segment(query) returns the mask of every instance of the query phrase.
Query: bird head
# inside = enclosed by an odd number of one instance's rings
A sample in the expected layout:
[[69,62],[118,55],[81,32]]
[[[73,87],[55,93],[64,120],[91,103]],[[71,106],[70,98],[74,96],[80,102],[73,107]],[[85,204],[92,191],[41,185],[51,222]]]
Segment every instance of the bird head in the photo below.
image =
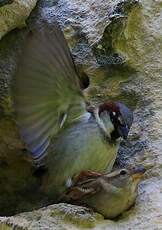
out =
[[137,191],[137,186],[139,182],[140,181],[143,174],[145,173],[146,169],[142,167],[137,167],[130,169],[126,169],[124,168],[116,170],[108,174],[102,176],[102,179],[106,182],[104,185],[104,182],[102,188],[106,190],[107,188],[103,186],[107,184],[110,190],[115,187],[118,189],[125,191],[125,189],[127,190],[132,189],[130,190],[134,192]]
[[96,115],[97,120],[100,126],[112,141],[120,137],[122,137],[125,139],[127,139],[128,133],[133,121],[133,115],[132,111],[127,108],[124,104],[112,102],[107,102],[103,104],[102,104],[97,108]]

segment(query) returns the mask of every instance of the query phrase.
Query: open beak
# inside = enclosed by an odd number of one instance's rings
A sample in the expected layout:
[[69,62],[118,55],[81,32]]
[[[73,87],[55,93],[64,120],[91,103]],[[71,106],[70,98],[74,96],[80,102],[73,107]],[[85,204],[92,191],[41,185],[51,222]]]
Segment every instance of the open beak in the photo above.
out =
[[142,176],[146,171],[146,169],[142,167],[137,167],[133,169],[132,175],[131,175],[133,179],[137,179],[142,177]]
[[129,130],[127,125],[125,126],[120,126],[122,125],[118,126],[118,131],[121,137],[123,137],[126,141],[128,134]]

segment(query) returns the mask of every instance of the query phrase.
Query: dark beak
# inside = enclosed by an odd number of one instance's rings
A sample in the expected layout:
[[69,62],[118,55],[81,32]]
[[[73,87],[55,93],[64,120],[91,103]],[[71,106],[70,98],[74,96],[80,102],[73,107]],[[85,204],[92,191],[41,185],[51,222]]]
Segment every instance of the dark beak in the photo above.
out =
[[127,125],[125,126],[123,126],[119,125],[118,128],[119,135],[125,139],[126,141],[128,134],[129,130]]
[[134,168],[131,176],[135,179],[140,178],[141,178],[141,177],[146,171],[147,170],[143,167],[138,167]]

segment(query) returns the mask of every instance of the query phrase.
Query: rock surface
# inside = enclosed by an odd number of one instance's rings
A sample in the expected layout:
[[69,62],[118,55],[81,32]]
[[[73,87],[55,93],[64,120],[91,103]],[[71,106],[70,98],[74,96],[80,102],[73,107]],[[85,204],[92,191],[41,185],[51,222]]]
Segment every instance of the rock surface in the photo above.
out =
[[35,7],[37,0],[16,0],[12,1],[7,0],[9,1],[0,1],[0,39],[7,33],[12,30],[16,28],[21,28],[25,26],[26,24],[26,22],[25,22],[33,8]]
[[[43,213],[49,210],[51,206],[38,211],[42,213],[40,218],[36,218],[34,214],[36,211],[18,215],[10,218],[2,217],[0,229],[76,229],[85,228],[113,230],[162,230],[162,224],[162,156],[161,152],[162,144],[162,98],[161,94],[162,82],[160,71],[162,60],[160,52],[161,46],[160,2],[157,0],[142,0],[140,4],[136,1],[107,1],[103,0],[97,1],[88,1],[61,0],[48,2],[46,1],[41,1],[37,9],[40,9],[39,14],[36,10],[29,20],[29,24],[36,18],[36,27],[40,26],[41,19],[45,17],[51,24],[56,18],[64,29],[67,40],[73,51],[76,63],[87,72],[91,79],[91,86],[88,90],[88,98],[95,104],[100,103],[108,99],[123,102],[129,107],[134,110],[135,120],[127,143],[122,142],[117,161],[115,167],[136,165],[146,167],[148,170],[146,176],[139,189],[139,195],[135,206],[114,221],[105,220],[99,221],[94,220],[92,225],[82,225],[82,220],[80,225],[73,224],[74,215],[68,224],[63,221],[56,225],[61,218],[61,216],[50,219]],[[5,158],[7,153],[13,156],[10,160],[10,165],[11,169],[7,171],[7,176],[13,174],[12,170],[12,166],[17,156],[21,159],[23,146],[16,132],[15,124],[11,115],[11,109],[9,97],[9,87],[17,56],[21,49],[20,45],[27,30],[13,32],[5,37],[0,43],[0,53],[1,57],[0,64],[0,96],[1,100],[0,109],[1,120],[0,121],[0,167],[2,171],[6,166]],[[23,158],[21,162],[17,162],[17,174],[21,169],[22,163],[30,175],[30,168],[24,164],[27,164]],[[11,183],[18,183],[22,179],[15,176]],[[0,183],[6,183],[3,178],[3,173],[0,177]],[[69,205],[63,205],[68,211],[73,208]],[[41,219],[41,223],[38,227],[32,224],[39,223],[38,219]],[[23,222],[26,228],[21,227]],[[4,199],[10,198],[7,195]],[[9,199],[9,204],[12,206]]]
[[0,0],[0,7],[1,7],[8,4],[12,4],[14,0]]
[[104,219],[103,218],[100,214],[94,213],[92,213],[92,210],[85,208],[67,204],[61,203],[60,204],[56,204],[46,207],[48,208],[43,208],[36,211],[25,213],[20,214],[13,217],[5,217],[0,219],[2,222],[2,226],[6,229],[5,227],[8,227],[8,229],[12,229],[16,227],[15,229],[20,229],[24,230],[28,229],[33,230],[39,229],[40,230],[49,229],[53,230],[56,229],[60,230],[65,229],[77,229],[81,227],[86,229],[93,228],[96,226],[97,222],[99,222]]

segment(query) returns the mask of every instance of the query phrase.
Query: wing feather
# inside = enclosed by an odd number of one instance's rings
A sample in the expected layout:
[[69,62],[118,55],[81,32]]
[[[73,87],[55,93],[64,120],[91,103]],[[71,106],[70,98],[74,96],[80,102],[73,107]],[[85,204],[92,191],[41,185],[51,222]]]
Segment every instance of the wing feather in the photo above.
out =
[[[70,51],[63,34],[61,30],[56,25],[52,31],[48,29],[48,25],[47,28],[27,40],[23,53],[13,80],[13,94],[16,118],[21,135],[27,146],[27,148],[31,153],[34,159],[40,157],[44,154],[50,143],[51,136],[56,135],[64,125],[67,119],[64,119],[64,115],[68,116],[68,122],[71,122],[70,117],[74,119],[78,117],[85,112],[85,101],[80,86],[80,80],[74,64],[72,58]],[[71,114],[71,111],[75,111],[75,114]]]

